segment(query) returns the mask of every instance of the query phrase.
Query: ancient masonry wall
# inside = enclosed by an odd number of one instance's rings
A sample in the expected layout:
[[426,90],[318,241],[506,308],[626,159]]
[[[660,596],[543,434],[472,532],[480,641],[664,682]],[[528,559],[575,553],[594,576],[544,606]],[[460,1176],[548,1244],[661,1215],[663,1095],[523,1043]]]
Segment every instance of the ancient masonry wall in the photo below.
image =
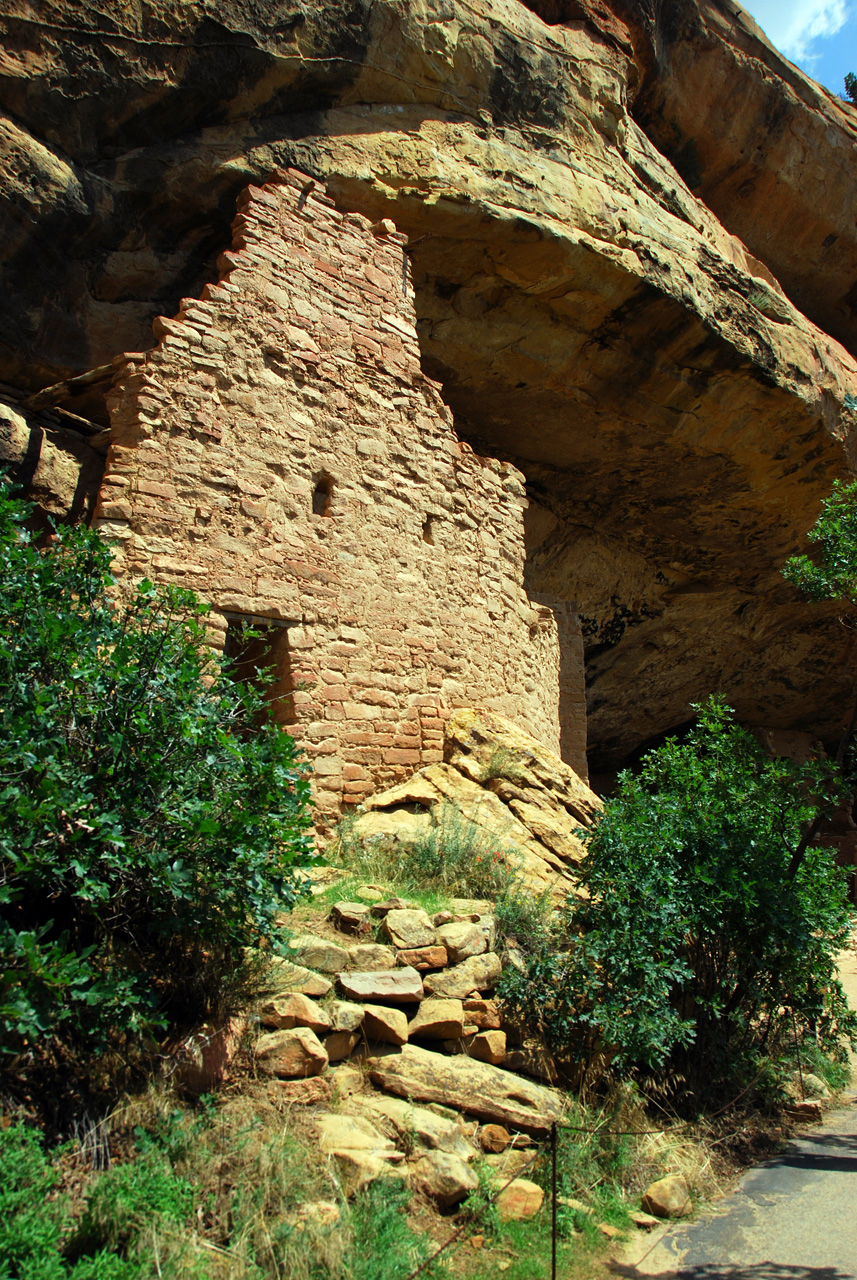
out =
[[145,576],[189,586],[212,603],[221,644],[248,617],[271,624],[262,647],[278,669],[279,713],[313,760],[317,805],[329,813],[442,757],[443,721],[461,705],[501,711],[559,750],[557,625],[549,607],[532,605],[524,592],[523,482],[514,466],[480,457],[458,439],[437,387],[421,373],[404,238],[389,221],[374,227],[362,216],[340,213],[310,177],[288,170],[264,187],[247,189],[239,204],[232,251],[221,256],[222,279],[198,300],[184,300],[177,320],[156,320],[157,347],[145,356],[129,356],[110,397],[113,441],[94,523],[118,542],[116,570],[129,581]]

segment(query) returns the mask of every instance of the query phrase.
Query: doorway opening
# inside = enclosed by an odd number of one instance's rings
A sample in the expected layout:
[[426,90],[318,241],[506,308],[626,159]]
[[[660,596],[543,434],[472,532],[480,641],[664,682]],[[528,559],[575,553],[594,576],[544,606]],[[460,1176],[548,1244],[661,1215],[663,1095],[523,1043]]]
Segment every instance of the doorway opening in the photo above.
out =
[[292,668],[288,629],[294,622],[250,615],[226,613],[227,629],[223,655],[231,664],[231,673],[235,679],[252,684],[262,692],[271,709],[271,713],[275,722],[282,725],[293,725],[297,720],[293,695],[295,690]]

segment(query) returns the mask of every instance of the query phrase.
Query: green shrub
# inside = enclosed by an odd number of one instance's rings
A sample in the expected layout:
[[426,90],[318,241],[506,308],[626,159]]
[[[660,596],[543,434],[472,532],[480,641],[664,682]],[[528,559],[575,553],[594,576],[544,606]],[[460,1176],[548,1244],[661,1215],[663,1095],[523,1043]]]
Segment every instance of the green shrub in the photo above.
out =
[[672,739],[645,757],[639,774],[624,773],[593,830],[581,836],[589,843],[581,879],[590,899],[568,902],[550,942],[530,957],[526,974],[506,973],[502,995],[512,1012],[540,1025],[558,1055],[588,1060],[613,1059],[619,1067],[679,1071],[689,1092],[701,1098],[749,1066],[783,1021],[795,1017],[825,1047],[833,1048],[856,1028],[836,974],[835,955],[847,940],[851,919],[842,878],[830,849],[811,847],[793,873],[792,857],[812,816],[835,805],[839,795],[831,771],[821,765],[769,759],[749,733],[736,725],[723,701],[713,698],[701,708],[698,723],[684,743]]
[[24,527],[26,509],[2,495],[0,502],[0,682],[5,693],[0,711],[0,1040],[15,1053],[47,1036],[100,1050],[114,1033],[129,1034],[214,1012],[225,984],[243,973],[243,948],[275,934],[274,917],[296,898],[295,866],[309,859],[308,783],[291,739],[271,722],[251,730],[265,705],[261,694],[233,680],[211,655],[200,619],[205,610],[191,592],[142,582],[126,606],[111,596],[110,552],[93,530],[64,528],[43,552],[33,545]]
[[550,888],[538,893],[518,877],[513,877],[495,903],[495,917],[499,936],[504,942],[513,939],[522,952],[535,953],[549,941],[551,930],[550,918],[551,912]]
[[55,1196],[59,1176],[49,1163],[37,1132],[23,1124],[16,1124],[5,1130],[0,1130],[0,1280],[137,1280],[142,1274],[138,1266],[112,1254],[100,1252],[72,1264],[63,1256],[62,1247],[68,1221],[68,1213],[64,1200]]
[[452,896],[495,899],[504,893],[510,882],[510,861],[513,856],[503,849],[490,846],[485,830],[471,820],[455,805],[447,803],[442,808],[440,821],[431,827],[422,839],[403,845],[399,865],[399,873],[405,881],[423,889],[435,889]]
[[[406,1214],[411,1193],[396,1180],[388,1178],[373,1182],[355,1197],[350,1214],[353,1242],[348,1273],[349,1280],[405,1280],[435,1249],[431,1237],[419,1235],[410,1228]],[[437,1280],[447,1272],[440,1261],[429,1266],[421,1273],[425,1280]]]
[[62,1214],[59,1206],[51,1198],[59,1178],[48,1164],[36,1132],[21,1124],[0,1131],[0,1279],[11,1280],[26,1276],[28,1280],[52,1280],[66,1274],[58,1252],[62,1226]]
[[77,1253],[92,1254],[101,1250],[124,1253],[147,1226],[181,1225],[189,1216],[194,1204],[194,1189],[186,1179],[176,1174],[164,1152],[150,1146],[129,1162],[118,1165],[99,1176],[87,1196],[87,1206],[76,1233],[73,1247]]
[[514,883],[516,855],[513,848],[501,841],[492,841],[487,831],[452,802],[443,802],[438,808],[439,819],[428,826],[428,814],[424,833],[393,841],[387,835],[361,836],[358,817],[345,816],[340,823],[329,852],[354,877],[393,885],[404,893],[424,897],[436,895],[443,899],[456,896],[497,899]]

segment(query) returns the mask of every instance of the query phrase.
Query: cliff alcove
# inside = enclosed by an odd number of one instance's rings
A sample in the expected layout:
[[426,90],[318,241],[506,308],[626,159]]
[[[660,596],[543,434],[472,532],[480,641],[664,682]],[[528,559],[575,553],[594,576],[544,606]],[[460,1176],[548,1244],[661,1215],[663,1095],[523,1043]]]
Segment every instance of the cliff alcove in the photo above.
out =
[[[5,288],[0,304],[0,372],[17,414],[43,389],[153,346],[151,324],[215,283],[241,191],[291,167],[326,189],[340,215],[391,222],[402,241],[401,281],[412,279],[422,369],[440,385],[459,438],[524,474],[528,494],[526,588],[532,604],[554,610],[566,668],[564,742],[573,753],[587,740],[594,769],[613,769],[651,737],[687,722],[690,703],[719,688],[750,724],[836,736],[852,646],[832,611],[803,604],[779,576],[780,564],[799,546],[833,480],[851,470],[857,371],[849,294],[857,271],[849,198],[856,139],[852,113],[782,59],[741,11],[709,0],[674,0],[657,19],[629,4],[334,0],[321,6],[143,0],[130,8],[105,0],[53,3],[5,17],[0,97],[6,177],[0,199]],[[91,384],[76,384],[53,402],[102,427]],[[587,724],[575,700],[582,645],[586,652]],[[736,96],[744,104],[727,131],[713,125]]]

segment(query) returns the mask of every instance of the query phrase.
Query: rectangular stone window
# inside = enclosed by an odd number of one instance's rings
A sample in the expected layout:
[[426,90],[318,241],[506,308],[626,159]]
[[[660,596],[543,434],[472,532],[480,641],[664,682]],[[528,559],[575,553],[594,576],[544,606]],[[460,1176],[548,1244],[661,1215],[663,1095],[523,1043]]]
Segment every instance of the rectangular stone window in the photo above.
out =
[[[288,631],[291,622],[258,616],[226,613],[227,629],[223,655],[233,663],[232,671],[236,679],[250,683],[264,689],[265,696],[271,706],[274,720],[281,725],[290,725],[296,722],[293,694],[294,689]],[[272,675],[273,679],[266,684],[265,675]]]

